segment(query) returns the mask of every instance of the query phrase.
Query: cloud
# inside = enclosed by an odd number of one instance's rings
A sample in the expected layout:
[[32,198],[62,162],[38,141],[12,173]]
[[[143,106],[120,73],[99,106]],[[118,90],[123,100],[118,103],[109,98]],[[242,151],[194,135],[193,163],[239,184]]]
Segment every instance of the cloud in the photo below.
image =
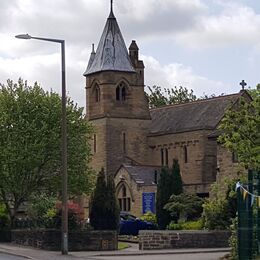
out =
[[[241,45],[253,46],[252,56],[247,55],[249,61],[241,61],[246,70],[247,63],[256,64],[260,51],[260,38],[258,28],[260,28],[259,15],[250,7],[243,4],[236,4],[236,1],[223,0],[143,0],[138,2],[134,0],[122,1],[117,0],[114,5],[114,11],[126,40],[137,38],[141,50],[148,55],[143,57],[146,67],[146,84],[151,85],[155,84],[165,86],[183,85],[194,89],[198,96],[204,93],[231,92],[232,88],[220,81],[212,80],[198,73],[178,56],[179,63],[169,62],[176,59],[175,54],[177,50],[172,48],[177,42],[183,56],[183,60],[188,60],[189,53],[193,52],[195,48],[200,50],[202,56],[208,54],[202,51],[206,48],[223,48],[227,46],[239,49]],[[85,106],[85,80],[82,75],[87,65],[92,41],[97,45],[109,12],[109,0],[57,0],[53,1],[47,0],[38,1],[32,0],[0,0],[0,82],[4,82],[8,78],[16,80],[20,77],[26,79],[32,84],[37,80],[47,91],[51,88],[60,93],[60,48],[57,44],[35,41],[15,40],[14,35],[22,33],[29,33],[35,36],[61,38],[66,40],[66,56],[67,88],[70,96],[78,102],[81,106]],[[212,6],[208,3],[214,3],[217,8],[212,13]],[[163,56],[167,56],[167,64],[162,64]],[[217,67],[204,69],[209,71],[217,70]],[[157,45],[168,47],[164,50],[159,49]],[[196,58],[196,62],[200,67],[200,60]],[[156,59],[151,56],[160,55]],[[214,76],[213,72],[207,74]]]
[[153,39],[157,37],[167,37],[177,32],[189,30],[194,26],[198,17],[207,11],[207,7],[199,0],[165,0],[161,1],[155,0],[144,0],[137,2],[133,0],[128,1],[118,1],[117,5],[119,10],[118,14],[118,18],[127,29],[127,35],[135,35],[135,37]]
[[156,85],[168,88],[176,86],[181,86],[185,87],[189,89],[193,89],[195,94],[199,97],[205,94],[214,94],[219,95],[223,93],[223,89],[225,89],[225,93],[229,93],[234,91],[229,84],[218,81],[214,81],[202,76],[195,73],[192,68],[183,64],[177,63],[173,63],[165,65],[160,64],[156,59],[150,56],[145,56],[141,55],[141,57],[144,61],[146,67],[145,74],[145,79],[146,85],[151,86]]
[[209,14],[205,16],[201,16],[196,25],[192,30],[181,33],[177,38],[180,44],[184,44],[189,47],[201,49],[204,48],[209,48],[237,46],[251,45],[256,46],[260,40],[260,15],[255,12],[251,7],[231,1],[217,1],[217,3],[221,8],[221,12],[213,15]]

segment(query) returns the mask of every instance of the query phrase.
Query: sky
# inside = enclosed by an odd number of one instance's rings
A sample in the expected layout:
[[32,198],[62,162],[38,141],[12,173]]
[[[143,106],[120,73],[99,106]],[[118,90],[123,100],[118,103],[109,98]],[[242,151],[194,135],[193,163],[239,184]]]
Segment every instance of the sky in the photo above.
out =
[[[204,95],[237,93],[241,88],[240,83],[243,78],[252,89],[260,82],[260,0],[123,0],[114,0],[114,13],[117,19],[127,47],[133,39],[137,42],[141,58],[145,65],[145,86],[157,85],[168,88],[176,86],[183,86],[193,90],[198,97]],[[81,106],[85,106],[85,79],[83,75],[88,63],[92,42],[97,46],[110,10],[110,0],[0,0],[0,83],[5,84],[7,79],[17,81],[20,77],[32,85],[36,81],[46,90],[51,90],[61,93],[61,57],[59,44],[32,40],[21,40],[13,37],[18,34],[27,33],[33,36],[64,39],[66,43],[66,78],[68,95]]]

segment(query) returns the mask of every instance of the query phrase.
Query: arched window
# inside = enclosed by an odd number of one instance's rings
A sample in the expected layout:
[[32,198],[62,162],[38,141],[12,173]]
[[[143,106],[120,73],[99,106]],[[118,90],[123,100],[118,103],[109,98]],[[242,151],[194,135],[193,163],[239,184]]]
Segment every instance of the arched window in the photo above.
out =
[[125,184],[122,184],[122,185],[119,191],[118,196],[119,205],[120,207],[120,211],[130,211],[131,209],[131,201],[130,197],[129,192]]
[[120,88],[119,85],[116,89],[116,100],[118,100],[119,102],[120,98]]
[[127,93],[126,84],[123,82],[122,82],[117,86],[116,91],[116,100],[119,101],[125,101],[126,99],[126,91]]
[[168,165],[168,150],[169,149],[165,148],[165,163],[167,167]]
[[187,146],[184,146],[184,162],[187,163],[188,163],[188,153]]
[[96,85],[95,88],[95,102],[99,102],[100,100],[100,89],[98,85]]
[[124,85],[121,90],[122,94],[121,98],[123,98],[120,100],[125,101],[126,99],[126,88]]
[[122,142],[123,147],[123,151],[125,154],[126,150],[126,133],[123,132],[123,144]]
[[161,148],[161,165],[164,166],[164,150],[165,149]]

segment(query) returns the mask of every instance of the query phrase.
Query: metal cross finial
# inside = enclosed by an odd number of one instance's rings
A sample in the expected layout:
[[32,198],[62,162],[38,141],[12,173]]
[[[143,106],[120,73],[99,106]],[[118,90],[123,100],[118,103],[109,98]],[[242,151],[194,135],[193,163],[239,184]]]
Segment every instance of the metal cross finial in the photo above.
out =
[[242,85],[242,90],[244,90],[244,89],[247,84],[243,79],[240,83],[241,87]]
[[111,14],[113,11],[113,0],[111,0]]

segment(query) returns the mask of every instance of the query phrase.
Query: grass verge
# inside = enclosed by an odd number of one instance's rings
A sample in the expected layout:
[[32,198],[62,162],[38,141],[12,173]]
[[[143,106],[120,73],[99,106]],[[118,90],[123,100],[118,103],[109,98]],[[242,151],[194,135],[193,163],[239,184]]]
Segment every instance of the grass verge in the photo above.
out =
[[118,250],[122,250],[128,248],[129,247],[128,243],[124,242],[118,242]]

